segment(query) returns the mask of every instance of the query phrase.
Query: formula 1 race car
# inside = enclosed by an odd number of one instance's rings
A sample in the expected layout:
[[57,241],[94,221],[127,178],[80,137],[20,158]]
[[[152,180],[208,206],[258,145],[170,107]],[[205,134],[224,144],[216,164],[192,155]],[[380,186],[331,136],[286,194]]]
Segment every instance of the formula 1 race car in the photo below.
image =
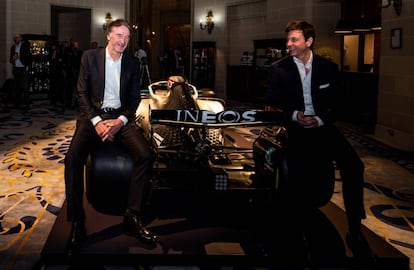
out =
[[236,108],[226,109],[224,100],[217,98],[211,90],[199,90],[179,76],[175,76],[166,81],[161,81],[150,84],[148,88],[148,93],[143,93],[141,102],[136,114],[136,123],[143,129],[146,136],[151,142],[157,155],[154,165],[154,186],[159,187],[223,191],[231,189],[275,189],[280,181],[287,173],[286,164],[283,154],[283,145],[287,136],[284,128],[275,124],[278,116],[274,113],[251,109],[240,110]]

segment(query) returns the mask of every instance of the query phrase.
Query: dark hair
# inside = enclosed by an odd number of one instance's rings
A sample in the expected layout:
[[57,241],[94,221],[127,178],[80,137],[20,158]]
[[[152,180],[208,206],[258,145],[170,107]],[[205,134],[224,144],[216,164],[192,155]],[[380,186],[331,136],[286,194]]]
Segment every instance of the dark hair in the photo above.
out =
[[311,46],[311,50],[313,47],[313,45],[315,41],[316,32],[315,30],[315,26],[312,24],[302,20],[296,20],[288,23],[285,30],[286,34],[294,30],[302,30],[305,40],[305,41],[309,39],[308,38],[312,37],[313,38],[313,42]]
[[128,21],[124,19],[117,19],[111,22],[110,22],[106,30],[107,30],[107,34],[111,32],[113,27],[117,27],[124,26],[128,28],[130,32],[132,32],[131,29],[130,25]]

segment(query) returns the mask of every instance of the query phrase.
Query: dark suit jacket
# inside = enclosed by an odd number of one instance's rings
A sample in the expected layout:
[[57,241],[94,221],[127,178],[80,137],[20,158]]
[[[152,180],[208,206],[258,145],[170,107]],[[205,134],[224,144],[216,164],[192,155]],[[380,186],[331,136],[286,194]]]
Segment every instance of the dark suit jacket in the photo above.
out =
[[[299,72],[292,56],[288,56],[272,64],[268,72],[267,86],[265,98],[266,104],[283,110],[283,120],[285,125],[292,124],[292,115],[294,110],[304,111],[305,106],[304,104],[302,84]],[[340,91],[338,66],[333,62],[315,54],[313,56],[311,89],[315,114],[320,117],[325,124],[332,123],[336,117],[335,113],[339,103],[338,100]]]
[[[102,49],[88,50],[83,53],[82,60],[77,87],[77,97],[81,114],[81,116],[91,119],[100,114],[100,110],[103,103],[105,82],[105,48]],[[139,74],[139,60],[125,52],[122,56],[120,86],[121,114],[127,117],[132,122],[135,118],[135,113],[139,104],[141,99],[140,95]]]
[[[30,66],[32,62],[32,55],[30,51],[30,43],[26,41],[22,41],[20,48],[20,51],[19,56],[20,60],[25,67]],[[14,65],[13,56],[15,52],[15,45],[12,45],[10,50],[9,61],[10,63]]]

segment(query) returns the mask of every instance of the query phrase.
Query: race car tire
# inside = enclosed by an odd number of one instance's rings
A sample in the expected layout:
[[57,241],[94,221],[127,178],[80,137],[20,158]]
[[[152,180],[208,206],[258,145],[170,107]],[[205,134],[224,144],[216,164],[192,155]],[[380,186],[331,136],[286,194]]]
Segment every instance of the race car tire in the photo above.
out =
[[126,209],[127,203],[128,192],[133,165],[132,159],[127,151],[118,143],[107,141],[105,147],[96,148],[94,152],[90,154],[85,170],[85,179],[86,193],[88,201],[98,212],[111,215],[123,215]]

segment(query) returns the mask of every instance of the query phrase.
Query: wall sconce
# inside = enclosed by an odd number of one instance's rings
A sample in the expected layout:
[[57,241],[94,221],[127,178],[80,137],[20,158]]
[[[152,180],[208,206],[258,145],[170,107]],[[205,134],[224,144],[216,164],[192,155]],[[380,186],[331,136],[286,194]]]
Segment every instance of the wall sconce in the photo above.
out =
[[112,21],[113,20],[111,14],[108,12],[105,17],[105,23],[103,25],[103,30],[106,30],[108,26]]
[[204,26],[201,20],[200,21],[200,29],[203,30],[207,29],[207,30],[210,35],[214,27],[214,19],[212,11],[210,10],[207,15],[206,18],[206,20]]
[[394,8],[397,15],[398,16],[400,16],[402,7],[402,0],[387,0],[387,4],[385,5],[382,4],[382,2],[384,1],[380,0],[381,5],[380,3],[381,8],[388,8],[391,4],[392,3]]
[[154,31],[152,31],[149,33],[147,32],[145,36],[147,43],[149,43],[155,38],[156,34]]

